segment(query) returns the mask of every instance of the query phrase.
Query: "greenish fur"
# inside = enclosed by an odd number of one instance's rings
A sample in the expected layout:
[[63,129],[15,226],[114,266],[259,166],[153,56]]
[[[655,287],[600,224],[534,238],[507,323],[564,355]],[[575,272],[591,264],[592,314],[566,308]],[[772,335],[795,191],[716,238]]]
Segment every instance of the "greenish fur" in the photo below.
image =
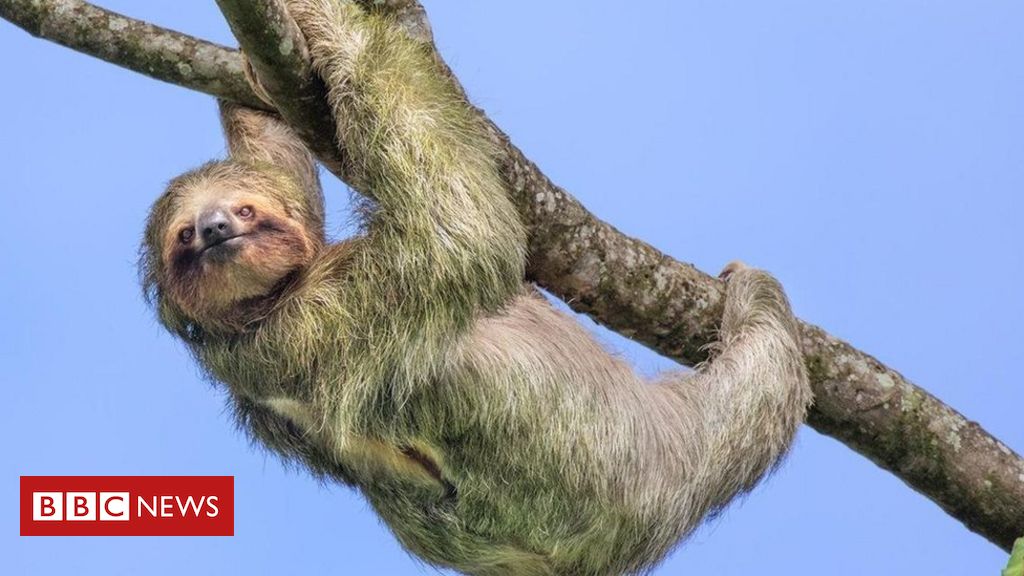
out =
[[[782,457],[806,411],[811,397],[791,313],[780,285],[764,272],[736,268],[729,278],[721,338],[710,361],[692,375],[670,374],[649,384],[601,347],[577,321],[555,310],[524,283],[525,234],[498,172],[495,149],[483,127],[425,48],[405,38],[386,16],[334,0],[288,0],[289,9],[306,36],[317,72],[325,79],[338,127],[338,139],[352,158],[355,188],[373,200],[361,237],[321,249],[288,285],[237,330],[215,318],[188,318],[166,289],[174,282],[160,259],[162,235],[176,196],[209,183],[211,166],[178,179],[153,209],[143,249],[144,279],[166,326],[186,339],[201,365],[230,391],[240,424],[264,444],[320,474],[359,488],[406,548],[432,563],[479,575],[604,575],[647,571],[703,520],[758,481]],[[272,193],[305,217],[311,237],[323,238],[318,185],[300,174],[312,161],[295,147],[232,128],[229,114],[225,123],[234,158],[223,165],[278,180]],[[438,468],[438,474],[416,473],[415,460],[375,451],[379,446],[411,449]],[[261,147],[291,152],[260,154]]]

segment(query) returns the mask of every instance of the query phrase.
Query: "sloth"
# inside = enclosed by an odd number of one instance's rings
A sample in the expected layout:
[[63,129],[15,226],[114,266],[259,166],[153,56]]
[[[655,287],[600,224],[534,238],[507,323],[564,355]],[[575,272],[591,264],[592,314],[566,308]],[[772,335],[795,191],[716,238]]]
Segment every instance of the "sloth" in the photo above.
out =
[[765,272],[734,262],[723,271],[726,293],[719,340],[703,366],[647,381],[596,341],[574,318],[556,309],[525,278],[526,234],[498,168],[498,151],[481,121],[427,49],[406,37],[385,13],[340,0],[289,0],[286,6],[307,39],[315,70],[324,80],[354,189],[369,198],[359,235],[332,244],[326,239],[323,200],[314,159],[295,133],[278,116],[224,102],[219,103],[230,156],[178,176],[151,208],[141,251],[143,286],[164,327],[182,339],[210,378],[225,387],[239,425],[261,444],[318,475],[359,489],[405,548],[431,564],[477,575],[603,575],[646,572],[709,516],[755,485],[784,455],[812,400],[793,316],[780,284]]

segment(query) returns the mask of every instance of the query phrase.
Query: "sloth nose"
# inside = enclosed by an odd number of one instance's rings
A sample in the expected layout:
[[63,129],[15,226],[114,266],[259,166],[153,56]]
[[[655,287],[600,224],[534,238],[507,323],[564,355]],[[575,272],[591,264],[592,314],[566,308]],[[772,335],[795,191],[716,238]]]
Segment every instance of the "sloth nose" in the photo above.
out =
[[231,219],[225,211],[217,209],[205,212],[199,216],[197,227],[201,233],[204,243],[214,243],[231,237],[235,235]]

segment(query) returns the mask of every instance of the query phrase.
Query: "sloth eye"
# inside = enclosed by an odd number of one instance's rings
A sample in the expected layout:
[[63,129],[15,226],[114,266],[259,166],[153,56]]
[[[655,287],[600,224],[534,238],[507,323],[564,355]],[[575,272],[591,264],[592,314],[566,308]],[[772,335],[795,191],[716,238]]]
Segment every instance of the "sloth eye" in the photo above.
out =
[[238,215],[243,218],[247,218],[253,216],[253,211],[252,207],[248,206],[244,206],[238,211]]
[[194,235],[194,228],[185,228],[180,232],[179,237],[182,243],[186,244],[190,242]]

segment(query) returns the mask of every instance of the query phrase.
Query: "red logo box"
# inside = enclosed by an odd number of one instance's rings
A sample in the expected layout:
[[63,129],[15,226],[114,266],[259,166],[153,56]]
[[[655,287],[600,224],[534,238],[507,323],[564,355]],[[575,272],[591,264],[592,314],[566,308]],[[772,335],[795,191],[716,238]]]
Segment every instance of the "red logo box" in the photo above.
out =
[[25,536],[232,536],[234,527],[234,478],[230,476],[20,476],[20,535]]

